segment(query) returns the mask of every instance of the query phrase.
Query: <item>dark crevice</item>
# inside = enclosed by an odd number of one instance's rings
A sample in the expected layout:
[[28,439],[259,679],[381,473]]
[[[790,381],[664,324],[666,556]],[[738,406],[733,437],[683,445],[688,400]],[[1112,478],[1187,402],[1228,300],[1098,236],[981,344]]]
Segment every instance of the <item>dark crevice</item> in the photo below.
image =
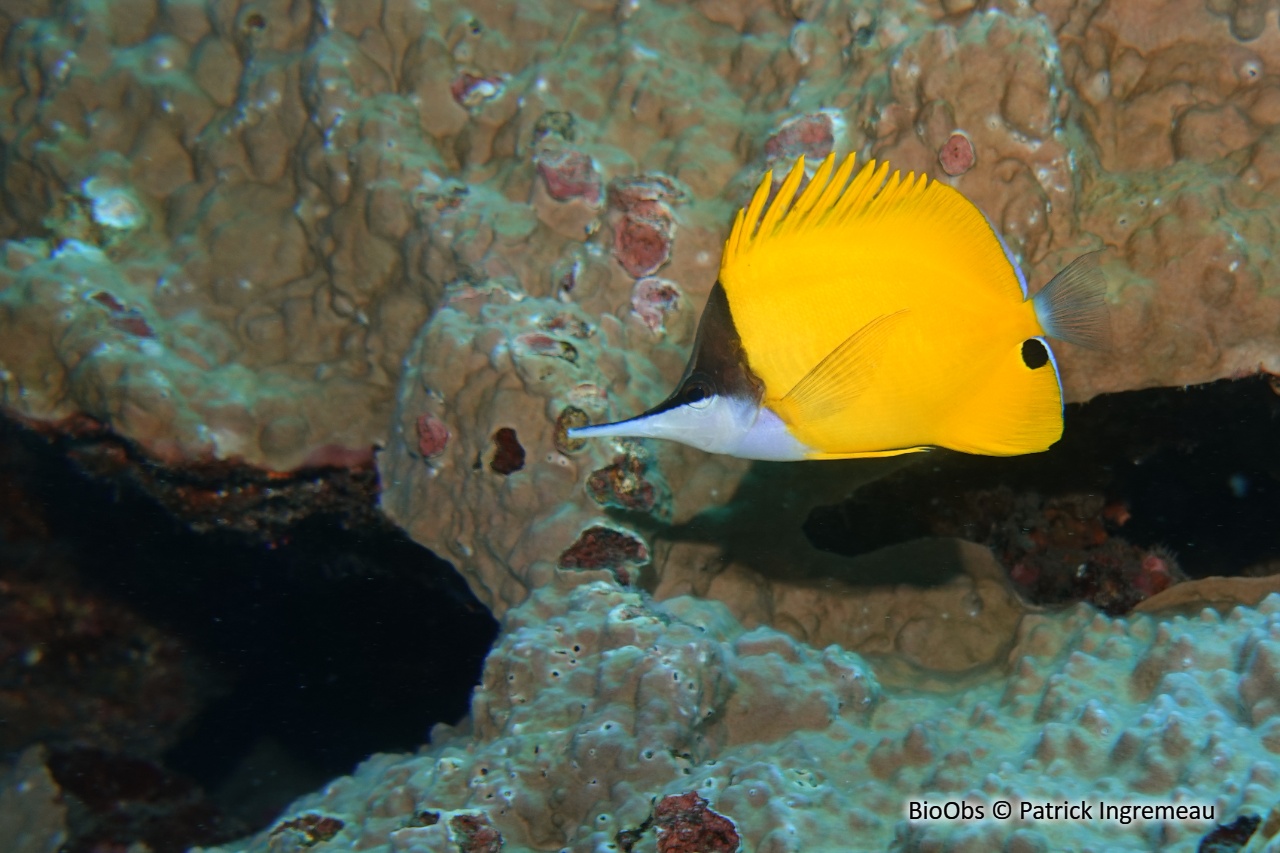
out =
[[[345,772],[374,751],[412,751],[426,741],[433,724],[461,719],[498,626],[451,566],[386,524],[353,523],[350,514],[312,515],[271,540],[230,531],[195,533],[127,481],[88,477],[53,444],[6,420],[0,425],[0,581],[71,584],[86,597],[117,602],[147,623],[177,639],[201,683],[215,685],[199,713],[172,739],[165,754],[142,756],[192,778],[238,819],[260,828],[289,800]],[[54,737],[58,744],[96,747],[91,725]]]
[[992,544],[992,527],[1016,511],[1083,512],[1076,507],[1090,505],[1104,534],[1149,551],[1171,552],[1189,577],[1267,573],[1271,561],[1280,560],[1280,532],[1273,520],[1280,517],[1280,398],[1266,376],[1181,389],[1157,389],[1102,396],[1086,404],[1067,406],[1064,438],[1046,453],[1010,458],[975,457],[940,451],[858,491],[847,501],[812,511],[805,532],[818,548],[852,556],[920,536],[951,535]]

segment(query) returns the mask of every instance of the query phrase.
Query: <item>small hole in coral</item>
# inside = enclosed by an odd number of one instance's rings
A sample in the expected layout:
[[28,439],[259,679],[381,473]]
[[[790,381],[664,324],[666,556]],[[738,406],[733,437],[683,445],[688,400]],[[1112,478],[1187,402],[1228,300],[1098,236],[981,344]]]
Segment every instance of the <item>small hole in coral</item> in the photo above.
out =
[[492,470],[505,476],[520,470],[525,466],[525,451],[518,439],[516,431],[509,427],[504,427],[497,430],[492,437],[495,447],[494,455],[490,462],[490,466]]

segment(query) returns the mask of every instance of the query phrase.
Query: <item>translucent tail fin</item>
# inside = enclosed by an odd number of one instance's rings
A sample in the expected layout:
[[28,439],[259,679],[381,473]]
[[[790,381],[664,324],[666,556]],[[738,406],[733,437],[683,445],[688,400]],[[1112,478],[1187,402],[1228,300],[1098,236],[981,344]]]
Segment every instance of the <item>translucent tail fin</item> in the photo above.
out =
[[1033,305],[1038,319],[1047,336],[1091,349],[1108,349],[1111,345],[1111,330],[1108,306],[1106,300],[1106,281],[1099,267],[1099,250],[1078,257],[1063,269],[1033,297]]

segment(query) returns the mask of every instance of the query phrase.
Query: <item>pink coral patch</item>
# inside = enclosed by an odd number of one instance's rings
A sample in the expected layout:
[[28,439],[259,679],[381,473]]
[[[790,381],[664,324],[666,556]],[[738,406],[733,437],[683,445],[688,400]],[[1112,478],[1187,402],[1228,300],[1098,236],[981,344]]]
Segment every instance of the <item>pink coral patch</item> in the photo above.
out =
[[809,160],[821,160],[832,152],[834,145],[834,126],[830,117],[824,113],[814,113],[796,117],[787,121],[765,142],[764,151],[767,160],[793,161],[802,154]]
[[663,330],[667,314],[679,307],[681,294],[679,288],[672,282],[665,279],[650,276],[639,279],[633,288],[631,301],[633,310],[648,327],[656,333]]
[[652,274],[669,260],[675,231],[675,221],[670,205],[684,197],[683,193],[672,179],[659,175],[646,175],[614,181],[610,186],[609,199],[611,206],[622,214],[615,222],[614,257],[629,274],[637,278]]
[[559,202],[579,198],[593,205],[598,204],[601,198],[601,188],[600,177],[590,156],[578,151],[568,150],[542,153],[535,159],[535,164],[550,196]]
[[957,131],[951,135],[939,151],[938,158],[941,166],[948,175],[955,176],[961,175],[972,168],[976,160],[976,156],[972,142],[965,133]]
[[664,209],[683,200],[685,194],[672,179],[664,175],[656,174],[648,174],[618,179],[610,184],[609,199],[612,206],[622,211],[650,215],[659,206]]
[[615,231],[614,256],[627,273],[637,278],[650,275],[658,270],[669,258],[671,250],[671,237],[669,225],[658,220],[628,214],[623,217]]
[[437,456],[444,451],[450,438],[450,432],[443,422],[432,414],[428,413],[419,416],[416,421],[416,428],[419,452],[425,457],[429,458]]

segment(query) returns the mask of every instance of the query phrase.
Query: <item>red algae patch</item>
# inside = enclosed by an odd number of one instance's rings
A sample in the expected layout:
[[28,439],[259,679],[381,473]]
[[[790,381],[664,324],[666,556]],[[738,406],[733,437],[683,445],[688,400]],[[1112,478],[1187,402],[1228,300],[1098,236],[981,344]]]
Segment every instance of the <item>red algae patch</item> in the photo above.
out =
[[418,450],[424,457],[429,458],[437,456],[444,452],[450,438],[450,432],[443,422],[432,414],[428,413],[419,416],[416,420],[416,430],[418,442]]
[[613,181],[609,189],[609,205],[616,211],[613,250],[614,257],[627,273],[636,279],[651,275],[667,262],[671,255],[675,231],[675,218],[671,206],[683,199],[684,194],[674,181],[662,175],[644,175]]
[[623,584],[631,582],[631,571],[649,561],[649,552],[644,543],[633,535],[608,527],[597,525],[586,529],[571,547],[561,554],[559,564],[562,568],[612,571]]
[[503,849],[503,837],[492,825],[484,814],[460,814],[452,817],[448,823],[460,853],[500,853]]
[[659,500],[659,489],[646,475],[648,465],[645,459],[635,455],[626,454],[615,457],[612,464],[593,472],[588,478],[586,486],[593,500],[604,506],[639,512],[650,512],[657,508]]
[[788,164],[802,154],[809,162],[820,161],[833,151],[835,140],[835,129],[833,120],[828,114],[821,112],[794,117],[785,122],[764,144],[764,152],[767,159]]
[[601,180],[589,155],[573,150],[563,150],[554,152],[545,152],[537,156],[535,164],[551,198],[561,202],[579,197],[590,204],[598,204],[601,198]]
[[332,840],[344,826],[344,822],[339,819],[314,813],[310,813],[284,822],[275,827],[270,834],[271,838],[283,837],[288,838],[300,847],[312,847],[320,843]]
[[663,278],[648,276],[638,280],[632,292],[631,302],[633,311],[654,334],[664,332],[667,315],[679,308],[681,297],[680,290],[675,283]]
[[693,791],[684,794],[667,796],[656,807],[653,820],[657,832],[659,853],[735,853],[739,849],[740,839],[732,821],[710,809],[706,800]]
[[615,233],[614,254],[620,265],[633,277],[642,277],[656,272],[670,257],[672,227],[668,218],[650,217],[627,213],[622,219]]
[[961,175],[973,168],[976,161],[976,156],[973,144],[967,134],[958,131],[951,134],[938,152],[938,160],[943,169],[948,175],[955,176]]

